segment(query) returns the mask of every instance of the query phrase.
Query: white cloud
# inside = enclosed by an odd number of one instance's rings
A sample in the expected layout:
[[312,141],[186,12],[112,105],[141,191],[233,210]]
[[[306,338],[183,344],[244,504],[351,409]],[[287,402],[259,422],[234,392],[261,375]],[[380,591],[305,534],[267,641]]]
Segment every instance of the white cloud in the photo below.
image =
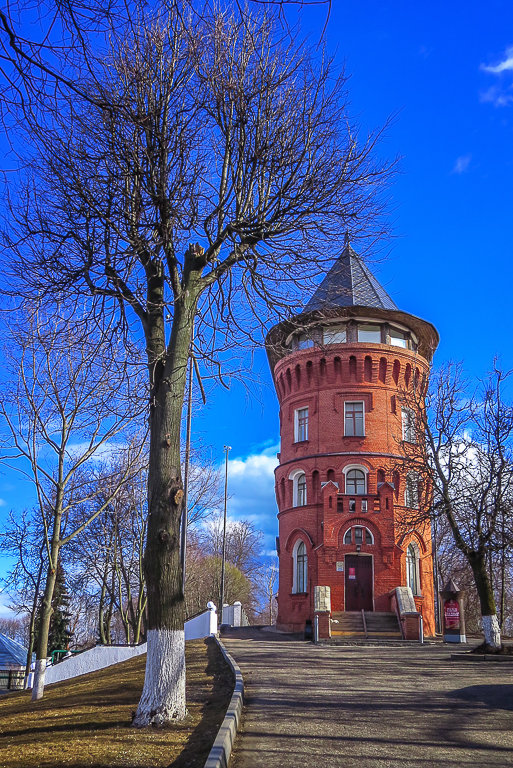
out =
[[468,170],[471,160],[471,155],[459,156],[456,161],[452,170],[452,173],[458,174],[462,174]]
[[496,65],[489,65],[481,64],[480,68],[484,71],[494,74],[500,74],[507,71],[513,71],[513,46],[506,49],[503,60]]
[[276,453],[279,447],[275,445],[264,448],[261,452],[251,454],[245,458],[235,458],[228,461],[228,515],[233,520],[250,520],[258,528],[264,532],[263,550],[267,552],[273,550],[275,543],[275,538],[278,533],[277,512],[277,506],[275,496],[275,489],[274,470],[278,464]]
[[484,103],[492,103],[494,106],[499,107],[507,106],[513,103],[513,94],[511,89],[504,90],[497,86],[493,86],[480,94],[480,101]]
[[513,103],[513,87],[511,83],[505,82],[502,76],[505,73],[513,73],[513,46],[507,48],[502,60],[497,65],[491,65],[481,64],[480,69],[489,74],[501,77],[501,80],[486,90],[480,93],[480,101],[484,103],[490,103],[497,107],[501,107],[508,106]]

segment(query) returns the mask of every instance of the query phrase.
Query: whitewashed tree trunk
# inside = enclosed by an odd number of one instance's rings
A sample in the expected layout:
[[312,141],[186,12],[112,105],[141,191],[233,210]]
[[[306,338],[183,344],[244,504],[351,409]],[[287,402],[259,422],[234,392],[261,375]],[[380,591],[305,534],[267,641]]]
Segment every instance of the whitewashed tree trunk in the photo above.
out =
[[186,716],[185,634],[184,630],[153,629],[148,631],[147,644],[147,656],[145,678],[143,691],[133,723],[136,727],[144,727],[149,725],[162,726],[174,719],[179,720]]
[[45,676],[47,660],[45,659],[37,659],[35,664],[34,677],[31,700],[34,701],[39,700],[43,698],[45,683]]
[[501,633],[497,615],[493,614],[494,615],[482,615],[482,626],[484,635],[485,643],[491,647],[497,649],[501,647]]

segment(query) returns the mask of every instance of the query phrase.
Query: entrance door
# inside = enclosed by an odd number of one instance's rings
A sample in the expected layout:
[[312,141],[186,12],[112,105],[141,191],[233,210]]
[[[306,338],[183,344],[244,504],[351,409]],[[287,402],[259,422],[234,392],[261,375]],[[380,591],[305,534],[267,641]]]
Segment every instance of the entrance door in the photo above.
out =
[[373,611],[372,576],[372,557],[363,555],[345,555],[345,611],[358,611],[362,610],[369,611]]

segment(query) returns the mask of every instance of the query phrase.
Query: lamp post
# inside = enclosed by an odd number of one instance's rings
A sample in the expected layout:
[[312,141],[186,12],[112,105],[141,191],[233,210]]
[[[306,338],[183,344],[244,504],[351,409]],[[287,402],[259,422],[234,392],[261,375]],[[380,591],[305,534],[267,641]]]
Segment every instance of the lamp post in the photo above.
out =
[[222,554],[221,574],[220,595],[220,624],[223,624],[223,610],[225,586],[225,568],[226,546],[226,534],[227,512],[227,498],[228,476],[228,455],[231,448],[230,446],[224,446],[225,456],[225,473],[224,496],[224,508],[223,531]]
[[189,476],[191,434],[192,412],[193,365],[193,358],[191,354],[189,357],[188,388],[188,398],[186,424],[185,459],[184,464],[184,490],[181,525],[181,556],[182,578],[182,591],[185,595],[186,567],[187,526],[188,524],[188,498]]

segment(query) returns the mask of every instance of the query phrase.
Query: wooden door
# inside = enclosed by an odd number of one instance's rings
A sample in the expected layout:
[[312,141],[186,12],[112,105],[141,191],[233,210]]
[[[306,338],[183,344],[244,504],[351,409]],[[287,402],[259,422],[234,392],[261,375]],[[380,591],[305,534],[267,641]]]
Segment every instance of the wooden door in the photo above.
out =
[[367,555],[345,555],[345,611],[358,611],[362,610],[369,611],[373,611],[373,598],[372,557]]

